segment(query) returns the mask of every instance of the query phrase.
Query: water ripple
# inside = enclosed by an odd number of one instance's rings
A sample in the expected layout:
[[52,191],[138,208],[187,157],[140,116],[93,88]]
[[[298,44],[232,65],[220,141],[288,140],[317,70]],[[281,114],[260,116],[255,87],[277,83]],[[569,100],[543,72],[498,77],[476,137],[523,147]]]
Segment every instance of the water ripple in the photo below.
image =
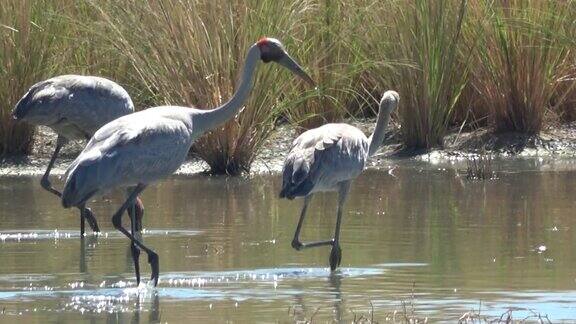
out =
[[[29,241],[56,240],[76,239],[80,238],[80,232],[73,230],[61,230],[56,229],[52,230],[5,230],[0,233],[0,242],[5,243]],[[168,236],[173,237],[194,236],[202,233],[201,231],[191,230],[169,229],[156,229],[152,230],[142,229],[142,235],[146,237],[155,237]],[[90,233],[85,235],[88,236],[102,238],[122,239],[126,237],[118,231],[112,231],[108,232]]]

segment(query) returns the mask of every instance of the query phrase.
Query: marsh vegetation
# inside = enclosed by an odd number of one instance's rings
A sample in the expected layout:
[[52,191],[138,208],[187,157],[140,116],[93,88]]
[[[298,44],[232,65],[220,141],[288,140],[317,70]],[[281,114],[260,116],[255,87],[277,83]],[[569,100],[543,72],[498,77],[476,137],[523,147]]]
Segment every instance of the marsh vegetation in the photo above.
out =
[[396,119],[401,124],[401,136],[405,147],[426,148],[442,146],[444,135],[455,129],[487,127],[496,132],[516,131],[535,135],[545,127],[574,120],[576,107],[576,6],[574,1],[532,1],[528,0],[486,1],[447,0],[429,1],[360,0],[348,1],[318,0],[295,0],[287,3],[270,0],[214,1],[183,0],[123,1],[32,1],[6,0],[0,9],[0,154],[28,153],[34,131],[25,125],[14,124],[8,113],[30,84],[48,76],[67,73],[81,73],[105,76],[124,85],[132,95],[138,109],[161,104],[183,105],[209,108],[220,104],[232,95],[246,48],[263,35],[278,37],[318,82],[318,90],[310,90],[287,74],[264,66],[260,68],[253,92],[242,114],[202,139],[193,148],[194,153],[207,161],[213,172],[235,174],[248,170],[266,139],[279,122],[288,122],[301,129],[347,118],[374,115],[380,94],[386,89],[396,89],[403,98]]

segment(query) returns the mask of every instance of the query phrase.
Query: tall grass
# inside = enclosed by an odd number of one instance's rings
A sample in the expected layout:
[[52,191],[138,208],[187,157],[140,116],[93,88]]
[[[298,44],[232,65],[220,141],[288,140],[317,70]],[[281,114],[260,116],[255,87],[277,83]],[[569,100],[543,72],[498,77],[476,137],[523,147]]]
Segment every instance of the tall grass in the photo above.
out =
[[[483,105],[489,110],[496,131],[515,131],[533,134],[541,131],[545,112],[560,86],[558,75],[565,66],[564,62],[571,49],[557,37],[563,29],[572,1],[547,1],[510,0],[504,1],[484,2],[474,7],[474,24],[480,31],[480,44],[476,61],[472,65],[472,85],[476,88]],[[564,97],[564,92],[558,97]],[[569,87],[565,91],[572,91]]]
[[379,73],[375,77],[381,79],[380,84],[395,88],[402,95],[402,104],[399,112],[402,129],[403,140],[408,147],[429,148],[440,145],[450,123],[458,99],[466,83],[468,66],[461,63],[459,52],[461,48],[462,32],[467,6],[466,0],[440,0],[436,1],[417,0],[409,2],[390,2],[382,12],[383,25],[387,26],[374,34],[379,42],[374,44],[383,55],[382,61],[390,60],[395,63],[392,68],[377,69],[374,73]]
[[318,86],[317,92],[309,94],[313,97],[303,100],[298,99],[303,97],[301,92],[293,92],[294,98],[288,98],[292,100],[301,101],[300,107],[288,111],[288,118],[291,122],[299,125],[306,129],[316,127],[329,122],[340,121],[346,117],[353,116],[360,113],[366,102],[365,90],[358,86],[364,69],[368,62],[362,55],[360,35],[365,32],[366,26],[360,13],[363,8],[359,3],[352,1],[322,0],[309,1],[309,8],[303,18],[305,25],[303,32],[303,41],[301,54]]
[[[132,0],[120,3],[113,1],[102,1],[95,4],[109,26],[113,44],[130,60],[139,78],[140,86],[148,91],[156,104],[186,105],[201,108],[213,108],[225,102],[233,95],[246,53],[248,48],[263,35],[271,35],[281,39],[290,53],[299,60],[298,47],[302,46],[302,41],[296,37],[302,34],[303,24],[301,18],[309,8],[309,2],[304,0],[291,2],[288,6],[284,3],[270,0],[260,1],[231,1],[225,0],[203,1],[198,0],[178,1],[157,0],[144,2]],[[278,115],[288,107],[282,100],[285,92],[294,88],[299,81],[276,65],[260,65],[255,78],[253,90],[242,114],[201,139],[194,146],[194,151],[211,166],[212,173],[236,174],[247,170],[266,137],[272,130]]]
[[58,67],[58,74],[75,74],[96,75],[106,77],[115,81],[126,88],[137,105],[136,109],[142,109],[148,98],[146,93],[140,89],[139,80],[128,58],[122,54],[112,41],[113,35],[108,34],[109,26],[101,18],[99,11],[94,8],[90,1],[78,1],[70,0],[59,2],[63,5],[58,17],[66,27],[58,31],[58,37],[65,45],[66,50],[59,54],[62,58],[62,63]]
[[561,63],[559,70],[560,70],[554,78],[555,86],[551,99],[550,106],[554,108],[552,112],[553,118],[562,122],[569,122],[576,121],[576,58],[574,58],[574,51],[572,51],[572,55],[566,57],[566,62]]
[[398,115],[405,144],[409,147],[426,148],[441,145],[443,136],[452,128],[490,126],[496,130],[537,133],[554,115],[565,121],[576,120],[576,6],[574,0],[552,1],[520,0],[488,1],[443,0],[430,1],[368,0],[297,0],[286,2],[267,0],[173,0],[29,1],[5,0],[0,8],[0,126],[0,154],[30,151],[32,130],[24,125],[14,125],[8,113],[30,84],[54,74],[77,73],[103,75],[119,82],[129,90],[138,108],[167,104],[210,108],[220,105],[233,94],[247,48],[262,35],[278,37],[319,84],[315,92],[278,66],[260,65],[253,91],[242,114],[200,140],[193,148],[194,152],[207,161],[213,172],[235,174],[247,170],[277,121],[283,118],[304,129],[364,114],[366,106],[378,107],[376,99],[385,89],[395,89],[403,96]]
[[556,69],[557,71],[554,80],[557,86],[553,95],[551,105],[557,108],[554,112],[559,116],[561,121],[569,122],[576,121],[576,2],[571,1],[572,5],[562,8],[568,10],[564,13],[562,27],[558,32],[558,38],[560,43],[568,49],[564,57],[563,61],[559,63]]
[[52,72],[55,66],[54,57],[57,45],[54,35],[61,25],[59,20],[54,18],[56,8],[52,1],[35,1],[5,0],[0,7],[0,154],[29,153],[32,145],[33,128],[21,123],[17,123],[12,119],[11,111],[17,102],[30,86]]

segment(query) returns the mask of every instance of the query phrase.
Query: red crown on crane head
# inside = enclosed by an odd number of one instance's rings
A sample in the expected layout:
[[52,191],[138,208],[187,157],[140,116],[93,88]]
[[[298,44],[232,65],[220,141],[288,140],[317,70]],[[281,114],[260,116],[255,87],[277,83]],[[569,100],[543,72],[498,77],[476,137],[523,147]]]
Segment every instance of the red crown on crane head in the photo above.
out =
[[259,46],[267,44],[269,42],[268,38],[263,36],[264,37],[262,37],[258,40],[256,44]]

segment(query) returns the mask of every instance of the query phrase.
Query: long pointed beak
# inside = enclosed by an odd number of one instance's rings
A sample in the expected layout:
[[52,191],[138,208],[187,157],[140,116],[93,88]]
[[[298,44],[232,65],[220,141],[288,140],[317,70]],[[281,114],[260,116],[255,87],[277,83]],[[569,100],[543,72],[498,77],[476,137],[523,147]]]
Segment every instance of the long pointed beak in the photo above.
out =
[[281,59],[275,61],[279,64],[285,67],[295,74],[314,87],[315,83],[311,77],[305,72],[299,64],[286,53],[285,54]]

